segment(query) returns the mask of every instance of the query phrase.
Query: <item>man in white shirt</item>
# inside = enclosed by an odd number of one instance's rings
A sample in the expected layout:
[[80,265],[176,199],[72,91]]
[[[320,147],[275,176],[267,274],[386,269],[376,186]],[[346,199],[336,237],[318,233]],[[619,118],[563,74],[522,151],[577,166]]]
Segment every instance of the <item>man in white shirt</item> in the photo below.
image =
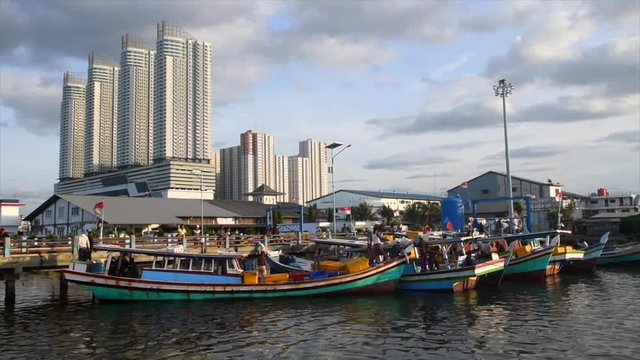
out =
[[79,236],[78,244],[79,250],[79,260],[82,261],[90,261],[91,259],[91,244],[88,236],[87,235],[85,230],[82,230],[82,232]]

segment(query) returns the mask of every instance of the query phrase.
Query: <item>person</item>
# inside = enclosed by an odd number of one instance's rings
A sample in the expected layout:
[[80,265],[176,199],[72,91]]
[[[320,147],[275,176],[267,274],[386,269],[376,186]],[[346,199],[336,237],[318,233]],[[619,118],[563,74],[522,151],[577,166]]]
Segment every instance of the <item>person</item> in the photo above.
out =
[[373,232],[371,228],[367,228],[366,232],[367,236],[367,254],[371,265],[372,264],[373,264],[375,256],[374,254],[373,245],[373,236],[374,236]]
[[437,245],[433,246],[429,246],[427,250],[427,262],[428,260],[427,267],[431,270],[439,270],[439,266],[438,255],[440,251],[440,245]]
[[381,239],[382,233],[379,231],[372,235],[372,241],[374,257],[375,262],[379,262],[380,260],[380,256],[382,256],[385,262],[388,260],[388,256],[384,250]]
[[126,275],[127,276],[133,278],[138,278],[139,274],[139,270],[137,265],[133,256],[131,256],[130,259],[128,269]]
[[82,230],[78,240],[78,250],[79,260],[82,261],[90,261],[91,259],[91,244],[88,236],[87,235],[85,230]]
[[117,272],[118,276],[128,276],[130,271],[130,257],[129,253],[126,253],[126,252],[121,255],[120,266]]
[[265,251],[261,250],[257,259],[257,263],[258,275],[260,282],[264,282],[265,277],[268,273],[267,262],[267,256]]

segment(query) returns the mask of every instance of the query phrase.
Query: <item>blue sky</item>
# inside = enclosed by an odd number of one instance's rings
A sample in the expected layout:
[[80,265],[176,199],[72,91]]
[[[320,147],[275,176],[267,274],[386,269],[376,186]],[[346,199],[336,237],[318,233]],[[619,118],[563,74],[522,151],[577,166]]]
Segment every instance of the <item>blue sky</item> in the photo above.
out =
[[274,134],[277,154],[296,155],[299,141],[311,137],[328,142],[339,141],[353,145],[336,159],[336,188],[407,191],[440,195],[444,191],[489,170],[505,172],[502,105],[491,88],[503,77],[515,84],[514,95],[506,100],[512,175],[543,181],[550,178],[565,185],[566,191],[587,194],[604,185],[614,193],[640,193],[640,2],[636,1],[394,1],[218,1],[214,2],[194,1],[63,1],[49,2],[1,0],[0,5],[0,173],[0,198],[20,198],[30,211],[51,195],[58,174],[59,120],[62,74],[67,70],[86,73],[86,56],[91,50],[118,58],[120,37],[126,32],[154,41],[156,22],[166,19],[181,25],[190,33],[213,44],[213,145],[217,148],[238,145],[240,133],[250,129]]

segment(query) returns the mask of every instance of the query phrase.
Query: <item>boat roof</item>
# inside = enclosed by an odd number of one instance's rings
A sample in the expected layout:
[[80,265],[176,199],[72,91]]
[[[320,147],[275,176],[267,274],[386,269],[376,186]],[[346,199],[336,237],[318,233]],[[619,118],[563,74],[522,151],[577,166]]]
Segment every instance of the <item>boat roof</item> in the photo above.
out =
[[367,241],[360,239],[338,239],[334,238],[332,239],[310,239],[317,244],[324,245],[344,246],[349,247],[367,247]]
[[184,258],[197,258],[224,259],[235,258],[239,259],[244,257],[240,254],[231,252],[214,254],[182,252],[175,252],[175,250],[170,248],[160,249],[150,249],[128,248],[113,246],[97,245],[92,248],[98,251],[119,252],[124,253],[145,255],[152,256],[168,256]]

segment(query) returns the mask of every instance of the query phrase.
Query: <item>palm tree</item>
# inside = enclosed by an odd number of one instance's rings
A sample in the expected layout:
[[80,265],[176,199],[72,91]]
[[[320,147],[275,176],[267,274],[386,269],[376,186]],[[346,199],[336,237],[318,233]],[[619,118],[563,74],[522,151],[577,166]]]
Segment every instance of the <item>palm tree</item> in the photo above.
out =
[[382,218],[384,219],[385,224],[387,224],[391,223],[394,217],[395,217],[394,212],[389,206],[385,205],[383,205],[378,211],[378,215]]
[[427,207],[424,203],[416,202],[406,207],[402,214],[403,221],[407,222],[413,225],[412,228],[417,229],[422,229],[426,223],[427,217]]
[[318,209],[317,204],[313,204],[308,208],[308,212],[307,217],[308,217],[308,221],[314,222],[318,221],[319,214],[319,210]]
[[426,223],[430,225],[433,229],[440,221],[441,217],[441,208],[439,203],[437,202],[430,202],[426,204],[425,203],[426,213]]
[[359,206],[353,207],[352,208],[351,212],[352,218],[356,221],[360,221],[375,220],[375,216],[374,214],[371,206],[364,202],[363,202],[358,205]]

